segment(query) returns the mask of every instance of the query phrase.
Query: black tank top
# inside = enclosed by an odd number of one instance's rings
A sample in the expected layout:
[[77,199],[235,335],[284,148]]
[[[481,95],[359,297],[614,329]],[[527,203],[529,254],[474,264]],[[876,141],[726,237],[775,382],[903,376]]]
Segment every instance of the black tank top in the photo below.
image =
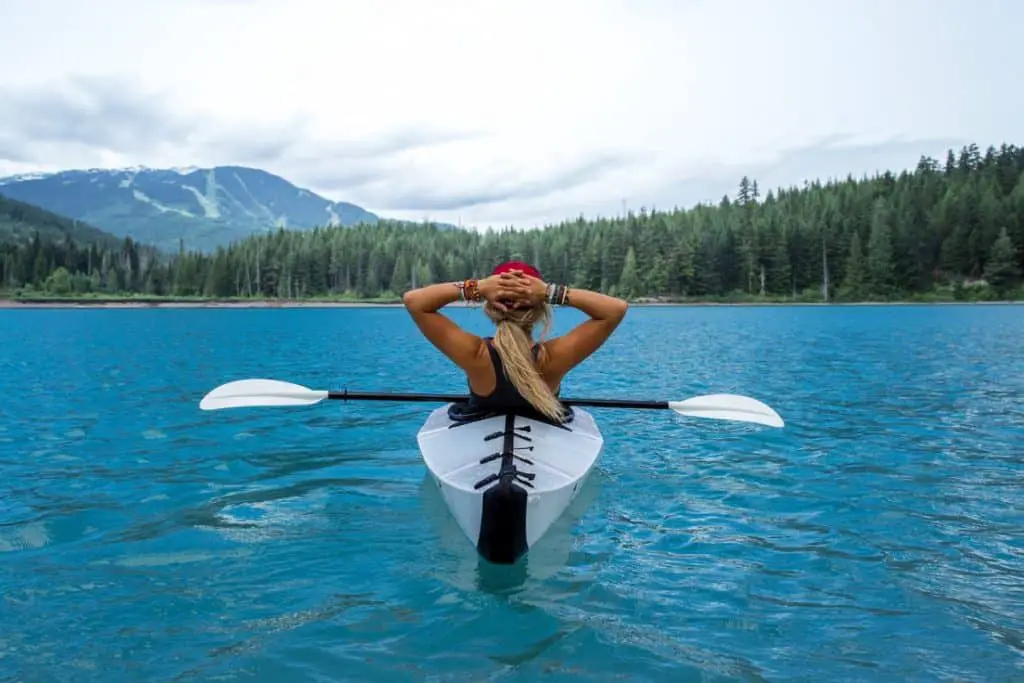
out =
[[[506,375],[499,355],[492,343],[492,338],[488,336],[485,340],[495,374],[495,388],[488,396],[477,395],[470,387],[470,394],[469,403],[474,409],[497,410],[512,408],[531,408],[530,404],[519,392]],[[535,362],[540,348],[538,344],[534,344],[531,350]]]

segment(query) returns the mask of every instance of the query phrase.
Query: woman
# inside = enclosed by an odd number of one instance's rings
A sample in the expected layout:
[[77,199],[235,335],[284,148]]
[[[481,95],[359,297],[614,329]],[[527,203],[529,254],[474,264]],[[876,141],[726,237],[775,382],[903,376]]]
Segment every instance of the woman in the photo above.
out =
[[[430,285],[407,292],[403,297],[405,306],[426,338],[466,373],[470,391],[470,410],[499,410],[514,408],[532,408],[552,421],[560,422],[565,419],[564,409],[557,396],[562,379],[569,371],[596,351],[619,325],[627,310],[627,302],[592,291],[545,283],[536,269],[521,261],[511,261],[500,265],[485,279]],[[483,338],[465,331],[438,311],[444,306],[459,300],[484,301],[483,311],[496,325],[495,336]],[[591,317],[563,336],[547,340],[542,339],[550,327],[553,305],[573,306]],[[533,329],[538,322],[544,324],[540,343],[533,343]]]

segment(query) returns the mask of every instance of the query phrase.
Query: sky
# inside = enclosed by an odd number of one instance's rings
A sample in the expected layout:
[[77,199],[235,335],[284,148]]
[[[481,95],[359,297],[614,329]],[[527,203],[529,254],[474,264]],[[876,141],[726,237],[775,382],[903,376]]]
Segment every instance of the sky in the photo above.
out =
[[535,226],[638,209],[685,207],[734,195],[743,174],[757,180],[762,189],[913,167],[923,153],[942,159],[950,146],[1024,144],[1024,59],[1018,46],[1024,31],[1024,1],[1000,0],[355,0],[0,0],[0,175],[77,168],[242,165],[265,169],[333,200],[352,202],[385,217],[445,221],[469,227]]

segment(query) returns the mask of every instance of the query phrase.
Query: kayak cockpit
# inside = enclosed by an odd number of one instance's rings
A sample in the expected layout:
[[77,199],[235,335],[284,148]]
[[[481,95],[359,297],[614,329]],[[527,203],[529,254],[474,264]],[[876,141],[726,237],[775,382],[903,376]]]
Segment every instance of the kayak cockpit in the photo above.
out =
[[[518,408],[506,411],[497,411],[480,408],[467,401],[458,401],[450,404],[447,409],[448,416],[454,424],[452,426],[459,424],[504,416],[510,414],[548,424],[558,427],[558,424],[532,408]],[[561,424],[568,424],[572,422],[575,414],[571,406],[563,406],[566,416]]]

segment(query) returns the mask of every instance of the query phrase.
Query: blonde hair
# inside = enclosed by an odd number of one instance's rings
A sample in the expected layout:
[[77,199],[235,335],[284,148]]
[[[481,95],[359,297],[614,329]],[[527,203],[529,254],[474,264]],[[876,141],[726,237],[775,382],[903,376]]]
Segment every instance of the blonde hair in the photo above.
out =
[[[552,314],[551,308],[546,302],[533,307],[500,311],[488,302],[483,305],[484,312],[496,325],[493,345],[501,360],[506,375],[521,395],[540,413],[557,422],[562,422],[565,418],[564,408],[554,393],[543,379],[533,361],[532,352],[532,331],[536,323],[543,322],[542,340],[550,330]],[[543,346],[539,355],[544,353]]]

